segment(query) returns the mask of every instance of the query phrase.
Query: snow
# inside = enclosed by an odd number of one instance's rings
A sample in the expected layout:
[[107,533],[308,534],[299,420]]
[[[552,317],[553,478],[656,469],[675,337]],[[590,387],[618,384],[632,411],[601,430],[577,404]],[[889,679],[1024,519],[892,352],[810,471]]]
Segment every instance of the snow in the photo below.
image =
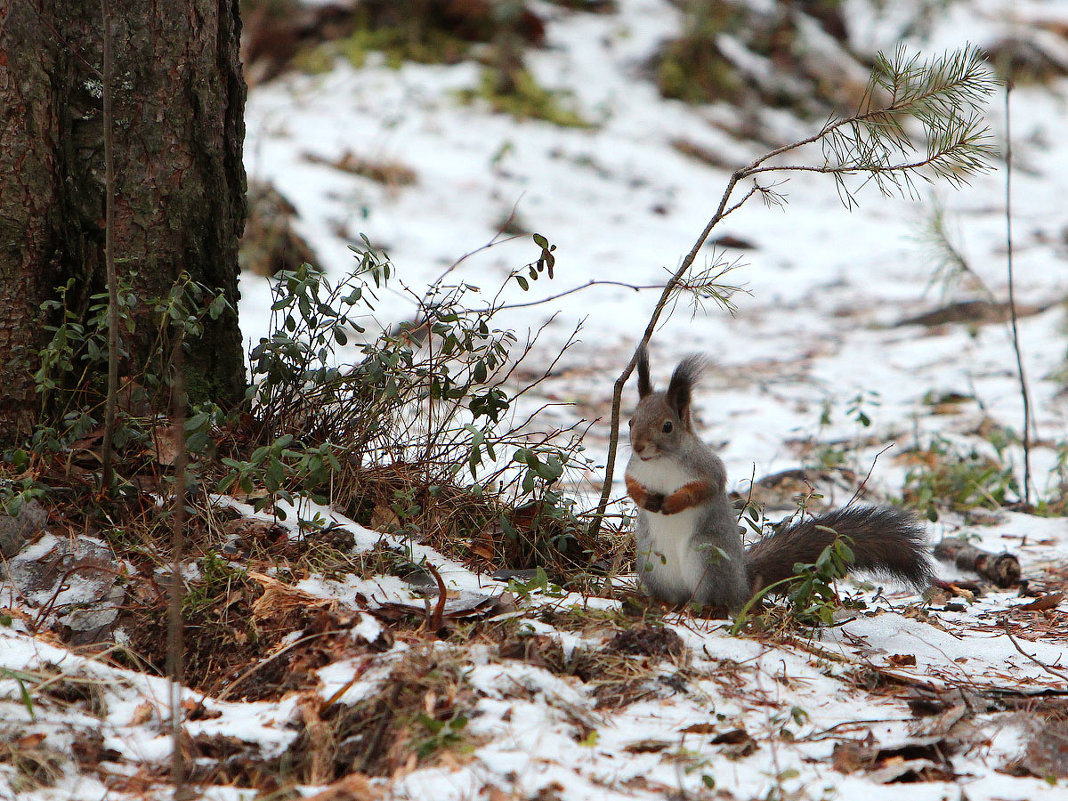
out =
[[[660,100],[642,65],[681,20],[668,0],[619,0],[617,13],[592,15],[538,3],[548,23],[546,47],[527,59],[540,84],[565,90],[593,130],[561,129],[460,104],[456,92],[478,84],[477,64],[352,67],[339,61],[326,76],[289,75],[254,89],[248,101],[246,159],[249,177],[271,181],[300,210],[299,228],[335,279],[347,274],[360,232],[387,250],[404,284],[418,291],[461,257],[492,241],[510,211],[557,246],[557,279],[526,294],[513,285],[505,297],[521,302],[597,279],[638,286],[660,283],[679,264],[717,204],[729,171],[701,165],[670,147],[682,136],[741,166],[768,148],[728,135],[738,111]],[[480,744],[454,763],[403,771],[387,782],[390,797],[412,801],[536,796],[582,799],[712,797],[704,777],[736,798],[768,797],[898,799],[904,788],[832,768],[833,743],[870,734],[883,746],[908,740],[915,722],[902,687],[1065,691],[1065,682],[1023,655],[999,626],[1003,617],[1025,622],[1016,592],[991,592],[963,610],[914,615],[900,594],[849,612],[815,640],[774,642],[729,635],[724,623],[672,614],[667,621],[686,646],[688,667],[653,658],[652,696],[617,710],[596,710],[591,689],[578,679],[469,645],[467,682],[480,697],[465,732]],[[894,328],[893,323],[941,303],[919,232],[937,196],[973,269],[999,299],[1005,297],[1004,168],[957,192],[923,187],[918,199],[883,198],[869,188],[848,213],[828,178],[797,173],[781,189],[789,204],[781,210],[750,201],[716,229],[754,243],[727,280],[745,285],[733,317],[714,307],[691,318],[681,306],[653,339],[653,377],[662,383],[679,357],[695,350],[709,355],[711,368],[695,399],[699,428],[724,458],[734,485],[798,464],[797,439],[828,443],[872,437],[852,455],[862,475],[887,443],[895,447],[876,461],[871,483],[898,495],[908,468],[897,456],[934,435],[990,449],[974,432],[984,417],[1019,431],[1021,414],[1011,341],[1002,325]],[[167,682],[76,653],[16,620],[0,630],[0,733],[5,741],[43,730],[51,747],[68,749],[76,733],[97,730],[122,759],[91,774],[66,765],[53,786],[18,792],[16,771],[0,752],[0,800],[168,798],[165,781],[139,793],[110,787],[115,777],[165,765],[170,755]],[[1063,393],[1054,377],[1064,361],[1065,227],[1067,80],[1048,87],[1019,87],[1012,95],[1016,293],[1020,303],[1052,306],[1019,322],[1040,442],[1034,454],[1037,490],[1046,493],[1067,426]],[[525,333],[554,317],[535,353],[547,360],[582,320],[582,340],[561,362],[562,377],[540,391],[581,398],[603,415],[613,382],[640,336],[659,292],[605,285],[509,313],[508,324]],[[908,785],[911,799],[1060,799],[1064,784],[1000,771],[1026,747],[1027,722],[1013,711],[977,711],[987,740],[952,756],[959,782],[925,781]],[[993,40],[1043,19],[1068,24],[1065,4],[971,0],[945,5],[910,42],[927,53]],[[1021,556],[1025,577],[1068,558],[1068,530],[1063,520],[1000,512],[990,527],[947,513],[930,535],[965,533],[995,551],[1007,545]],[[283,754],[297,736],[297,695],[272,702],[204,701],[215,717],[185,723],[189,734],[224,735],[255,745],[264,760]],[[386,603],[424,604],[399,577],[349,578],[308,577],[296,588],[335,601],[355,616],[352,641],[378,642],[388,626],[367,612]],[[359,551],[384,541],[436,566],[450,592],[499,595],[503,586],[419,544],[370,531],[325,506],[304,502],[285,523],[317,515],[353,533]],[[386,653],[337,661],[320,669],[318,695],[348,705],[370,696],[415,646],[399,639]],[[618,601],[531,593],[518,612],[499,614],[560,643],[568,660],[584,648],[602,649],[613,631],[575,633],[539,619],[542,607],[616,610]],[[921,4],[848,1],[852,46],[862,52],[892,49]],[[488,289],[538,253],[528,237],[498,243],[464,261],[455,275]],[[333,160],[348,150],[362,157],[402,162],[418,174],[416,186],[390,188],[305,160],[307,153]],[[42,682],[59,675],[96,683],[108,710],[102,720],[42,696]],[[242,332],[250,344],[265,334],[270,300],[268,279],[242,275]],[[753,111],[773,141],[804,137],[815,126],[780,111]],[[1017,645],[1045,665],[1063,670],[1063,633],[1044,642],[1038,627]],[[718,733],[744,728],[759,747],[730,759],[696,724]],[[382,327],[413,314],[411,297],[395,289],[383,293],[376,311]],[[855,677],[872,665],[903,682],[894,691],[869,692]],[[955,414],[935,414],[926,398],[951,391],[974,397]],[[868,398],[872,426],[864,430],[847,409],[858,394]],[[589,449],[601,464],[608,432],[602,419],[589,434]],[[48,598],[20,598],[3,585],[3,602],[35,612]],[[253,798],[249,789],[205,787],[204,799]],[[1004,109],[999,99],[987,112],[995,138],[1004,141]],[[44,555],[55,544],[46,536],[20,558]],[[230,498],[214,499],[247,515],[271,519]],[[22,688],[32,686],[32,715],[22,700]],[[1019,468],[1023,456],[1014,445],[1006,456]],[[660,750],[633,749],[655,740]],[[831,422],[818,423],[824,403]]]

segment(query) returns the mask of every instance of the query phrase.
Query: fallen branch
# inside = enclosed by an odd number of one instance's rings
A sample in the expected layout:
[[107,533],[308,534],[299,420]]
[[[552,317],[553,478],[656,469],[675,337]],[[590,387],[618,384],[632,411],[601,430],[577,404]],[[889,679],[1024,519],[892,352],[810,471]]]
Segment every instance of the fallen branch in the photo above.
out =
[[957,539],[944,539],[934,547],[934,556],[943,561],[954,563],[958,568],[974,572],[994,583],[997,587],[1006,588],[1018,585],[1021,577],[1021,569],[1017,557],[1007,552],[995,554],[983,550]]

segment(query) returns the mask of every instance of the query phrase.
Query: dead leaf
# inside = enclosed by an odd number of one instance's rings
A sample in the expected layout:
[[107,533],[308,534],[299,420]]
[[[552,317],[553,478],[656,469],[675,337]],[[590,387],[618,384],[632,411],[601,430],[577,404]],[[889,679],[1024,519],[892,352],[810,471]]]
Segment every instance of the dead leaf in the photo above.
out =
[[101,428],[89,433],[84,437],[77,440],[71,443],[70,448],[72,451],[85,450],[90,450],[95,446],[101,443],[103,438],[104,430]]
[[46,734],[42,733],[34,733],[20,737],[15,741],[15,745],[20,749],[30,749],[38,747],[46,738]]
[[874,763],[879,746],[870,732],[864,740],[842,742],[835,745],[832,754],[832,763],[835,770],[842,773],[851,773],[861,769],[869,768]]
[[1031,736],[1026,745],[1023,757],[1013,767],[1025,770],[1031,775],[1040,778],[1055,777],[1059,779],[1068,777],[1068,722],[1063,721],[1055,722],[1045,721],[1041,725],[1032,724]]
[[666,741],[653,739],[647,739],[634,742],[629,744],[624,747],[624,751],[634,754],[641,753],[658,753],[671,747],[672,744]]
[[303,736],[308,744],[309,759],[307,765],[309,784],[324,784],[333,774],[333,756],[337,748],[336,731],[320,717],[322,700],[317,693],[310,693],[301,698],[298,707],[304,727]]
[[867,774],[871,781],[880,784],[922,782],[952,781],[955,777],[952,771],[930,760],[924,759],[905,760],[899,757],[886,761],[882,767]]
[[264,594],[252,604],[251,610],[255,619],[259,620],[276,617],[294,609],[304,611],[323,609],[332,612],[337,608],[337,600],[323,598],[290,586],[272,577],[250,570],[248,576],[262,586]]
[[743,758],[752,754],[758,749],[758,744],[747,732],[744,728],[737,728],[723,733],[712,738],[711,744],[728,746],[724,750],[724,754],[730,758],[736,759]]
[[155,716],[155,707],[151,702],[145,701],[138,705],[135,709],[131,718],[129,725],[142,725],[151,721]]
[[381,503],[374,506],[369,524],[370,528],[376,531],[394,531],[400,527],[400,519],[390,506]]
[[117,394],[117,404],[118,408],[136,417],[150,417],[153,412],[152,405],[148,402],[146,391],[142,385],[130,378],[124,378]]
[[752,739],[744,728],[736,728],[718,735],[711,740],[711,744],[739,744]]
[[893,654],[888,657],[888,661],[895,666],[916,666],[916,658],[914,654]]
[[679,730],[683,733],[706,734],[714,734],[718,728],[714,724],[706,723],[696,723]]
[[190,698],[182,701],[182,708],[188,712],[188,720],[194,721],[197,720],[206,720],[217,719],[223,716],[223,711],[216,709],[209,709],[200,701]]
[[[444,620],[468,620],[482,618],[498,614],[498,606],[499,596],[491,596],[467,590],[447,595],[443,616]],[[423,616],[427,614],[427,603],[387,602],[369,611],[376,617],[387,622],[395,622],[411,615]],[[431,608],[436,601],[436,597],[431,596],[430,600]]]
[[1012,611],[1046,611],[1054,608],[1065,598],[1065,593],[1059,592],[1057,593],[1051,593],[1041,597],[1028,604],[1019,606],[1013,607]]
[[171,467],[177,464],[183,432],[179,424],[173,423],[168,425],[158,425],[153,429],[152,438],[146,449],[146,453],[160,464]]
[[637,790],[656,795],[665,798],[671,797],[678,790],[662,783],[654,781],[643,775],[637,775],[620,783],[622,786],[632,790]]
[[478,539],[473,539],[469,541],[469,548],[473,554],[487,560],[492,560],[495,555],[495,550],[492,541],[480,534]]
[[341,156],[333,160],[311,153],[303,153],[303,158],[310,163],[328,165],[338,170],[361,176],[390,187],[408,186],[416,182],[417,176],[414,170],[407,166],[397,162],[385,161],[375,161],[359,157],[347,149]]

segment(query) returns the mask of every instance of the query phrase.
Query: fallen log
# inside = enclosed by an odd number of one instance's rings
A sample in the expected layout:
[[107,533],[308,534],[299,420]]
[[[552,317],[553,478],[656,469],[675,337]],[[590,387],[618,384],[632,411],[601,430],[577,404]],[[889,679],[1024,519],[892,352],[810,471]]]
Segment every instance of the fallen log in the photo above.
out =
[[1017,557],[1007,551],[997,554],[985,551],[973,545],[958,539],[944,539],[934,547],[934,556],[940,560],[953,563],[960,569],[972,571],[987,579],[1000,588],[1007,588],[1020,584],[1021,570]]

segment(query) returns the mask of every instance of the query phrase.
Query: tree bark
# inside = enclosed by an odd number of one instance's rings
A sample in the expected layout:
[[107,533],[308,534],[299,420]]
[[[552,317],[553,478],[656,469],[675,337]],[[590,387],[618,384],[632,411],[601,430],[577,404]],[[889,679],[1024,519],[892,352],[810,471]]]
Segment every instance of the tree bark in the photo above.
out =
[[[237,0],[184,0],[151,4],[140,0],[113,0],[111,33],[114,59],[115,218],[112,237],[120,279],[130,282],[136,299],[133,334],[123,330],[123,347],[129,355],[120,370],[134,379],[147,362],[158,332],[150,300],[165,296],[181,273],[222,292],[237,307],[237,248],[245,217],[245,176],[242,157],[245,86],[238,56],[240,29]],[[0,444],[10,445],[24,438],[36,422],[39,407],[33,375],[56,313],[41,311],[42,302],[56,297],[56,288],[74,279],[67,305],[84,317],[92,294],[105,291],[102,43],[104,28],[100,3],[63,0],[0,0],[0,353]],[[204,337],[190,341],[184,360],[186,385],[192,400],[211,398],[225,405],[240,400],[245,384],[242,344],[235,311],[207,323]]]

